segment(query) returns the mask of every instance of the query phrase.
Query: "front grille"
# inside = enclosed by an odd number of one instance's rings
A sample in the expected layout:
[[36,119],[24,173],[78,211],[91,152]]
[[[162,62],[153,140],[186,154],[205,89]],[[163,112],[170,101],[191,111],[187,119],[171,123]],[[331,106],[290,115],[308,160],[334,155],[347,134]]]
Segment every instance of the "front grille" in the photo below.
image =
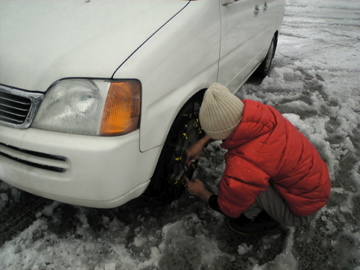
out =
[[29,111],[31,103],[31,100],[28,98],[18,96],[6,93],[0,92],[0,120],[15,124],[20,124],[24,123],[27,115]]
[[22,149],[12,146],[0,143],[0,156],[2,156],[17,162],[33,167],[55,172],[59,172],[63,173],[68,169],[69,165],[66,158],[61,156],[38,152]]
[[19,128],[25,128],[29,127],[42,100],[44,94],[33,92],[29,92],[0,85],[0,123],[6,125]]

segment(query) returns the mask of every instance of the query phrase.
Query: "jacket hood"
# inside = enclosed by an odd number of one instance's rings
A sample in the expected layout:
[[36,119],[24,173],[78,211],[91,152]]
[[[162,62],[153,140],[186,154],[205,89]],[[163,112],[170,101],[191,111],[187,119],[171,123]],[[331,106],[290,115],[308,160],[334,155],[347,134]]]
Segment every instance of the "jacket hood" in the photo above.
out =
[[230,150],[238,147],[258,137],[271,132],[274,128],[276,119],[272,114],[268,107],[256,101],[248,100],[243,100],[244,106],[244,110],[242,119],[234,131],[224,142],[221,146],[226,149]]
[[143,43],[155,32],[188,3],[188,1],[154,0],[149,1],[141,0],[134,1],[130,0],[60,0],[35,1],[21,0],[17,1],[3,0],[0,5],[0,83],[11,86],[30,90],[45,91],[54,82],[60,79],[70,77],[84,77],[111,78],[116,69]]

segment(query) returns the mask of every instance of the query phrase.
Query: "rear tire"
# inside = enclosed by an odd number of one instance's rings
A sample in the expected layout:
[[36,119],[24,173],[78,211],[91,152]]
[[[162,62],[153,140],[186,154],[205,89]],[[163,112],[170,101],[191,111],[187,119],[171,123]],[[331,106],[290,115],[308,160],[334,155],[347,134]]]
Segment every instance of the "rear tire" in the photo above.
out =
[[[200,126],[199,117],[198,118],[201,101],[201,98],[198,97],[193,99],[184,106],[176,118],[171,128],[168,136],[166,140],[153,176],[149,185],[144,195],[165,202],[170,202],[179,197],[185,189],[184,180],[178,181],[175,178],[181,171],[184,168],[186,155],[186,150],[205,134]],[[190,167],[186,174],[190,179],[198,163],[193,163]]]
[[275,35],[272,40],[267,54],[265,58],[255,72],[256,75],[260,77],[264,77],[268,75],[269,74],[273,58],[274,58],[276,49],[277,41],[276,35]]

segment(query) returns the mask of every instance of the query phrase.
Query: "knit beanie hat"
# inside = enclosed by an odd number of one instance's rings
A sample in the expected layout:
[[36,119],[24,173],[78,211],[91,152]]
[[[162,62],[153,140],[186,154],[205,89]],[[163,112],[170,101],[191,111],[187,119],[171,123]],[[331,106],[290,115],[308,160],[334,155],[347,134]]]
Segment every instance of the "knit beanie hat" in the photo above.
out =
[[200,123],[207,135],[214,139],[224,140],[233,132],[241,120],[244,108],[244,103],[237,97],[230,92],[228,88],[218,83],[214,83],[206,90],[202,104],[199,113]]

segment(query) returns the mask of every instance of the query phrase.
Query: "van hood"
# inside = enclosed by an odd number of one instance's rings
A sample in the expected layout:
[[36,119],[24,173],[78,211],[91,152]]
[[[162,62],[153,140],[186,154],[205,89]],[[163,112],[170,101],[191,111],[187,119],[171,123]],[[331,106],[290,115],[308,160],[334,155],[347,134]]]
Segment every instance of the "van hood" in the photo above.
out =
[[186,5],[189,1],[169,0],[78,0],[35,0],[31,1],[25,0],[1,0],[0,5],[0,84],[35,91],[46,91],[51,84],[60,79],[70,77],[111,78],[116,69],[143,43],[166,22]]

